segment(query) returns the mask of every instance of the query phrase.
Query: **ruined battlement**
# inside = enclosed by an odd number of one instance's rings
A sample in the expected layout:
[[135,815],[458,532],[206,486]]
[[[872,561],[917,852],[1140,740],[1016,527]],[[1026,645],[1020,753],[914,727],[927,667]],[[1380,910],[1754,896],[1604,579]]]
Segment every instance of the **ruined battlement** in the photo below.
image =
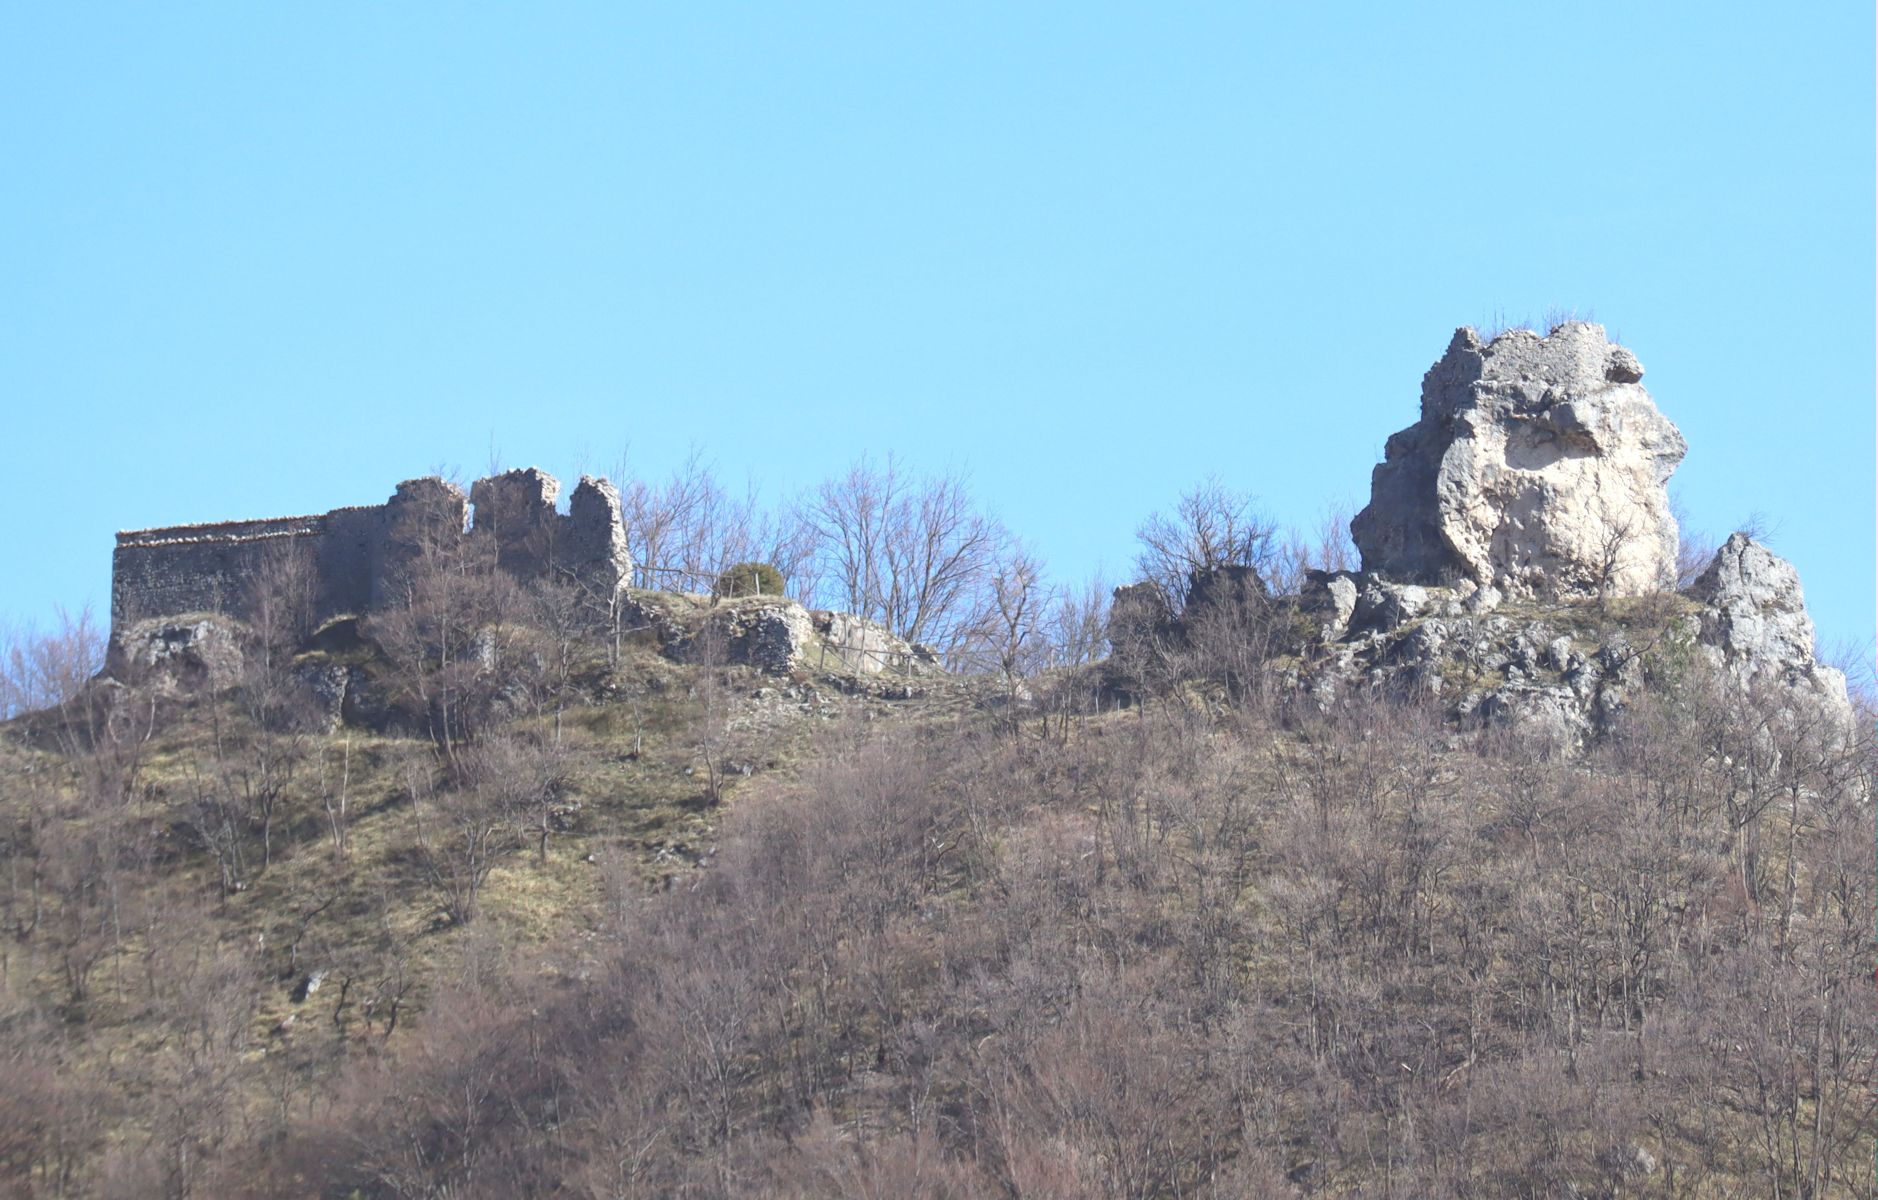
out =
[[119,532],[116,536],[117,545],[168,545],[212,541],[252,541],[275,537],[295,537],[317,532],[330,514],[313,514],[301,516],[217,522]]
[[520,578],[563,577],[610,603],[631,581],[633,566],[627,547],[618,492],[607,480],[583,477],[570,498],[569,512],[556,511],[559,481],[531,467],[478,481],[468,495],[440,478],[430,477],[402,482],[384,505],[342,507],[320,514],[184,525],[119,532],[113,557],[111,611],[114,630],[148,618],[200,612],[245,616],[256,573],[274,555],[303,553],[313,573],[315,618],[366,612],[383,604],[398,565],[409,560],[423,536],[470,536],[470,509],[475,511],[474,530],[495,540],[499,566]]

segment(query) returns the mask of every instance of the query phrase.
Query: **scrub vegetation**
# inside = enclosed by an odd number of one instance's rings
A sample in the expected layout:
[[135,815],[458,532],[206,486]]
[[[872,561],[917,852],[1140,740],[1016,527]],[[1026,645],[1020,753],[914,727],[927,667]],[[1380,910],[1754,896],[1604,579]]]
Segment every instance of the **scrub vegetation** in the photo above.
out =
[[[1061,588],[950,479],[935,489],[862,469],[818,493],[795,529],[730,504],[730,525],[688,528],[653,488],[628,499],[642,563],[652,539],[675,581],[761,560],[797,589],[812,581],[909,637],[938,636],[959,675],[919,680],[670,661],[635,631],[587,625],[551,584],[511,585],[476,559],[420,564],[402,607],[310,631],[297,618],[290,571],[262,574],[236,681],[216,691],[92,683],[102,646],[84,621],[7,644],[0,749],[0,1194],[27,1197],[1242,1197],[1871,1197],[1874,1063],[1872,745],[1783,719],[1776,705],[1688,669],[1632,705],[1620,732],[1579,751],[1496,726],[1464,726],[1416,699],[1353,695],[1323,706],[1277,683],[1282,604],[1232,605],[1124,694],[1103,667],[1106,587]],[[1345,553],[1334,538],[1291,538],[1253,519],[1245,499],[1210,482],[1144,528],[1143,575],[1177,592],[1199,568],[1258,567],[1277,587]],[[851,536],[869,513],[958,553],[891,557]],[[338,715],[314,701],[305,680],[337,662],[361,683]],[[1649,607],[1585,605],[1581,620],[1635,627]]]

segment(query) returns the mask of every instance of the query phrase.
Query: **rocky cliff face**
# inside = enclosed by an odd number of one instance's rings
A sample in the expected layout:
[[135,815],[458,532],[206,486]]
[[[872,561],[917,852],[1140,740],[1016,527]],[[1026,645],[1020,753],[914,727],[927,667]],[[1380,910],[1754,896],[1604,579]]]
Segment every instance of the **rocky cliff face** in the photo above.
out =
[[[1813,628],[1794,568],[1742,533],[1730,538],[1694,586],[1674,591],[1678,534],[1663,488],[1686,444],[1641,386],[1642,366],[1594,324],[1566,323],[1544,338],[1519,330],[1485,343],[1463,328],[1424,379],[1421,420],[1389,439],[1385,462],[1374,469],[1371,502],[1351,524],[1364,570],[1310,575],[1299,595],[1267,604],[1261,636],[1274,650],[1274,669],[1320,705],[1358,689],[1435,700],[1457,717],[1527,726],[1568,745],[1617,730],[1625,711],[1649,687],[1731,687],[1753,693],[1774,714],[1838,731],[1852,727],[1844,677],[1815,661]],[[1117,590],[1111,616],[1109,677],[1120,691],[1138,690],[1186,654],[1186,669],[1204,674],[1221,647],[1203,628],[1205,612],[1170,613],[1151,583]]]
[[1700,605],[1698,639],[1710,664],[1750,689],[1791,691],[1831,711],[1849,710],[1844,675],[1815,661],[1815,635],[1795,568],[1744,534],[1736,533],[1719,549],[1708,567],[1687,592]]
[[1298,601],[1305,632],[1288,669],[1297,685],[1321,704],[1358,689],[1436,700],[1458,717],[1518,725],[1570,746],[1618,731],[1626,711],[1648,688],[1701,687],[1737,688],[1754,695],[1779,719],[1812,722],[1827,730],[1848,731],[1854,718],[1842,674],[1815,661],[1813,628],[1792,566],[1743,534],[1735,534],[1692,588],[1606,603],[1517,601],[1491,606],[1479,602],[1487,589],[1404,585],[1361,573],[1317,574]]
[[1351,524],[1365,572],[1403,583],[1489,586],[1512,598],[1565,599],[1641,595],[1673,587],[1677,536],[1664,485],[1687,448],[1679,431],[1659,412],[1640,382],[1644,370],[1630,351],[1609,342],[1599,325],[1570,321],[1543,338],[1529,331],[1511,331],[1484,345],[1472,329],[1462,329],[1423,380],[1420,420],[1388,439],[1384,462],[1374,469],[1371,502]]

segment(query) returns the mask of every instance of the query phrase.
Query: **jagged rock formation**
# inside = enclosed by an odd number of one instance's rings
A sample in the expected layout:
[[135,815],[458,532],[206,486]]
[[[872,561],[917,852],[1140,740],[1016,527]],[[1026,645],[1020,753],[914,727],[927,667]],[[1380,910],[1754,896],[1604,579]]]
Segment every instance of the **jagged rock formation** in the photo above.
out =
[[[1205,674],[1227,638],[1262,638],[1280,675],[1320,705],[1357,689],[1438,700],[1456,717],[1520,725],[1568,746],[1611,732],[1644,687],[1696,684],[1738,688],[1770,700],[1786,716],[1845,731],[1853,719],[1842,674],[1815,662],[1813,630],[1793,567],[1741,533],[1730,538],[1694,586],[1674,592],[1677,533],[1663,486],[1686,446],[1640,385],[1643,368],[1596,325],[1567,322],[1545,338],[1517,330],[1486,344],[1463,328],[1424,379],[1422,419],[1389,440],[1386,461],[1374,470],[1371,502],[1351,524],[1364,570],[1309,575],[1298,596],[1272,601],[1250,567],[1196,581],[1186,611],[1175,615],[1152,583],[1117,589],[1111,611],[1108,681],[1115,692],[1138,692],[1172,665]],[[1219,622],[1219,596],[1235,596],[1232,621]]]
[[1813,630],[1793,567],[1741,533],[1732,536],[1701,578],[1684,593],[1663,592],[1618,603],[1516,603],[1490,609],[1471,604],[1478,590],[1398,584],[1367,575],[1317,573],[1307,584],[1298,607],[1313,620],[1311,640],[1297,649],[1292,679],[1323,704],[1351,687],[1440,700],[1455,714],[1528,727],[1569,745],[1614,731],[1641,688],[1710,682],[1758,693],[1792,716],[1838,730],[1850,729],[1852,713],[1843,676],[1814,659]]
[[1446,353],[1424,376],[1420,420],[1388,439],[1384,462],[1373,470],[1371,503],[1351,523],[1364,571],[1400,582],[1429,585],[1465,583],[1521,598],[1559,599],[1640,595],[1673,586],[1677,539],[1664,485],[1686,451],[1684,440],[1641,387],[1642,368],[1631,351],[1610,343],[1599,325],[1568,321],[1543,338],[1529,331],[1509,331],[1484,346],[1471,328],[1457,331]]
[[1687,591],[1701,606],[1699,640],[1709,661],[1747,688],[1788,689],[1814,698],[1830,712],[1850,715],[1843,673],[1815,662],[1815,630],[1806,609],[1797,570],[1743,533],[1735,533],[1720,548],[1706,570]]

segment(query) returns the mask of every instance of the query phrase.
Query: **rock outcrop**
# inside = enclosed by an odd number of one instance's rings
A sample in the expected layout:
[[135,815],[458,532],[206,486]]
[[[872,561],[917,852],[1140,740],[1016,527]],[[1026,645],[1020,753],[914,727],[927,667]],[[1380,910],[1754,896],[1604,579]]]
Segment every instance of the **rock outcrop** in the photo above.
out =
[[1446,353],[1424,376],[1420,420],[1388,439],[1384,462],[1373,471],[1371,501],[1350,526],[1366,572],[1403,583],[1492,587],[1508,597],[1556,600],[1641,595],[1673,587],[1677,536],[1664,485],[1687,449],[1679,431],[1659,412],[1640,382],[1644,370],[1630,351],[1608,341],[1600,325],[1568,321],[1543,338],[1527,330],[1507,332],[1484,346],[1471,328],[1457,331]]
[[623,600],[622,623],[628,631],[648,635],[667,657],[691,665],[741,665],[780,675],[797,669],[846,676],[932,676],[944,673],[938,654],[929,647],[906,642],[875,623],[850,613],[809,609],[786,597],[760,596],[715,600],[699,595],[634,590]]
[[1569,747],[1619,729],[1625,712],[1646,688],[1695,685],[1733,688],[1774,705],[1772,712],[1828,730],[1850,730],[1853,718],[1843,674],[1814,660],[1814,632],[1793,566],[1741,533],[1723,545],[1703,575],[1684,593],[1663,592],[1616,602],[1521,602],[1502,606],[1477,604],[1486,588],[1400,584],[1368,574],[1314,572],[1295,603],[1307,630],[1284,668],[1299,688],[1322,705],[1356,689],[1433,700],[1457,717],[1518,726]]
[[1797,570],[1745,534],[1736,532],[1719,549],[1708,567],[1687,591],[1700,605],[1698,640],[1710,662],[1748,689],[1789,691],[1810,699],[1832,717],[1851,718],[1844,674],[1815,661],[1815,629],[1806,608]]
[[146,619],[115,631],[108,645],[105,675],[122,683],[153,686],[157,691],[218,691],[239,681],[244,666],[243,631],[234,621],[217,613]]
[[1308,573],[1297,596],[1269,597],[1249,566],[1194,579],[1184,612],[1172,612],[1158,586],[1141,582],[1113,593],[1105,684],[1117,696],[1135,695],[1169,678],[1221,676],[1221,651],[1255,650],[1308,700],[1327,706],[1357,690],[1436,702],[1459,719],[1518,726],[1568,748],[1620,729],[1626,711],[1651,688],[1730,688],[1770,704],[1769,713],[1831,732],[1853,727],[1844,678],[1815,660],[1813,631],[1794,568],[1743,534],[1732,536],[1692,587],[1675,592],[1677,533],[1663,485],[1686,451],[1684,441],[1641,388],[1642,366],[1595,325],[1570,321],[1544,338],[1519,330],[1485,343],[1463,328],[1424,379],[1421,420],[1389,439],[1385,463],[1375,467],[1371,501],[1351,524],[1364,570]]

